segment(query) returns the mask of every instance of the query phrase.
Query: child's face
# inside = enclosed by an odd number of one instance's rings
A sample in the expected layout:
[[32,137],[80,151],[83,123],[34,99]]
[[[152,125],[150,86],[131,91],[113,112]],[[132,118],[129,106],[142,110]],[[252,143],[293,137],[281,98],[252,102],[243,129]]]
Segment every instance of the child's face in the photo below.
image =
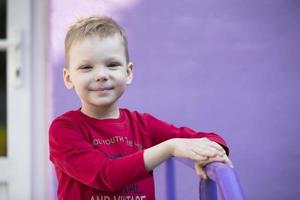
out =
[[68,89],[72,89],[74,88],[82,103],[82,109],[91,112],[97,112],[97,109],[117,108],[117,100],[122,95],[125,90],[127,85],[131,83],[132,79],[132,64],[126,62],[125,50],[120,36],[116,35],[105,38],[100,38],[95,35],[74,43],[70,49],[69,54],[69,64],[68,68],[64,69],[64,80]]

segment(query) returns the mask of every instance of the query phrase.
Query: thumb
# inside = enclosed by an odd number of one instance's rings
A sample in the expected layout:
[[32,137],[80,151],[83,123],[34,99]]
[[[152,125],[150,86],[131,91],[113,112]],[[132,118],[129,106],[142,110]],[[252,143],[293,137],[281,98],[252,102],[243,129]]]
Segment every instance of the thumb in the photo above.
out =
[[194,166],[195,168],[196,174],[202,178],[206,180],[207,178],[206,172],[205,171],[201,165],[195,162]]

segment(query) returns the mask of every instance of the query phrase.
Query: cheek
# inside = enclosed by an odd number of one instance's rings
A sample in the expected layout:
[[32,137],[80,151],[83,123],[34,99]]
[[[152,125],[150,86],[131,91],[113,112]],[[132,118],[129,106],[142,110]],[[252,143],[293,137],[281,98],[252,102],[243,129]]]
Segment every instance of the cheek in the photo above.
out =
[[83,91],[86,87],[87,89],[88,83],[89,82],[81,77],[80,79],[77,78],[75,83],[74,81],[75,89],[77,92],[82,92],[82,89]]
[[126,82],[127,77],[125,72],[123,71],[119,71],[117,72],[113,72],[115,73],[111,74],[112,80],[113,78],[115,82],[118,83],[123,84],[121,83]]
[[117,83],[119,86],[123,88],[124,87],[125,88],[127,84],[126,85],[127,81],[127,78],[124,76],[120,76],[122,77],[118,78]]

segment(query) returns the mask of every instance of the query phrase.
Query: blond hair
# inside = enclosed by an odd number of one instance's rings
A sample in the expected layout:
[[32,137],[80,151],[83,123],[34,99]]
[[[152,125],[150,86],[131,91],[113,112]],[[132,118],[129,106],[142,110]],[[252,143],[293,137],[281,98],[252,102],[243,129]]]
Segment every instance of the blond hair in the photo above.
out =
[[112,18],[104,16],[92,16],[90,17],[84,18],[77,21],[70,26],[67,32],[65,39],[65,63],[66,61],[65,67],[68,67],[69,63],[69,52],[72,45],[75,42],[85,39],[90,36],[99,36],[99,38],[104,38],[118,34],[120,35],[124,46],[127,64],[129,61],[128,44],[125,32],[121,26],[115,21]]

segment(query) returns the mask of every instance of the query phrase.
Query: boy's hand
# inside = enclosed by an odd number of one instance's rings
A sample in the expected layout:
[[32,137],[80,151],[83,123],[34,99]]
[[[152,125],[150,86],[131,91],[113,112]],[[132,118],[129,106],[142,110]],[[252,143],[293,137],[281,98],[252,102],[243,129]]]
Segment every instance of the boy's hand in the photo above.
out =
[[224,155],[226,155],[225,150],[218,143],[211,141],[210,140],[206,138],[202,138],[196,139],[197,138],[190,139],[174,138],[176,139],[172,139],[168,142],[170,142],[172,148],[171,152],[172,156],[185,158],[191,159],[197,161],[201,161],[205,162],[209,160],[211,158],[220,158]]
[[152,171],[155,167],[172,156],[186,158],[196,161],[198,165],[196,171],[197,169],[201,175],[201,167],[205,165],[210,162],[217,161],[228,163],[232,163],[231,162],[226,155],[225,151],[218,143],[211,141],[206,138],[198,138],[200,139],[195,138],[191,139],[173,138],[174,139],[167,140],[154,146],[144,150],[144,162],[146,167],[148,171]]
[[207,175],[203,167],[208,164],[212,162],[222,162],[233,168],[233,165],[231,161],[227,156],[225,153],[223,156],[219,156],[211,157],[209,158],[205,161],[196,160],[194,164],[195,170],[197,175],[204,179],[207,179]]
[[233,167],[232,163],[228,157],[227,156],[225,151],[221,145],[206,138],[194,139],[196,138],[190,139],[182,139],[176,138],[170,140],[172,148],[172,155],[176,157],[180,157],[187,158],[191,159],[195,161],[195,169],[197,174],[202,178],[207,179],[207,176],[203,167],[209,163],[214,162],[222,162],[230,166],[231,167]]

